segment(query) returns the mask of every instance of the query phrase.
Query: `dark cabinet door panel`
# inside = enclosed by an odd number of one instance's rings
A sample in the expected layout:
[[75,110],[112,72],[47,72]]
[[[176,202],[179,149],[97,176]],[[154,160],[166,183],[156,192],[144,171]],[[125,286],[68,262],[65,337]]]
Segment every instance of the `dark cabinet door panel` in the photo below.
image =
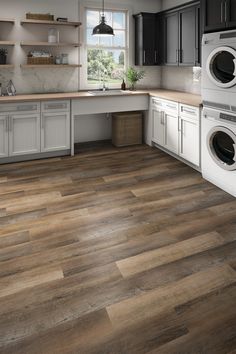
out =
[[191,7],[181,10],[179,13],[179,49],[179,65],[182,66],[193,66],[195,65],[196,49],[196,42],[195,44],[196,39],[195,35],[196,31],[195,22],[195,7]]
[[135,21],[135,65],[139,65],[150,66],[158,64],[157,55],[157,42],[156,38],[157,26],[157,20],[156,22],[157,15],[153,13],[142,13],[134,15]]
[[165,16],[164,20],[165,34],[165,62],[163,62],[167,65],[172,65],[177,66],[179,61],[179,23],[178,12],[174,13],[172,13]]
[[226,26],[228,29],[235,28],[236,28],[236,0],[226,0],[225,4],[226,22]]
[[202,0],[201,4],[202,8],[202,15],[204,30],[204,32],[215,31],[223,29],[226,27],[225,18],[226,13],[225,4],[225,0]]

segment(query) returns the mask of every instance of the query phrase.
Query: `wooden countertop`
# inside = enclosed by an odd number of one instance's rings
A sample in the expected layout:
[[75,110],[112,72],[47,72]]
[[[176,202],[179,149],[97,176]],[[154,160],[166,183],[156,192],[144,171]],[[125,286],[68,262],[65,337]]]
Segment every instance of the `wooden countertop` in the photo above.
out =
[[14,96],[8,96],[0,97],[0,103],[14,103],[30,101],[56,100],[72,99],[89,98],[96,98],[98,99],[102,97],[115,97],[119,96],[120,97],[124,96],[137,95],[143,95],[145,94],[158,97],[169,100],[189,105],[198,107],[202,104],[202,100],[200,95],[196,95],[178,91],[174,91],[162,89],[151,89],[149,90],[126,91],[122,96],[118,94],[109,96],[97,96],[89,94],[87,91],[74,92],[62,93],[56,93],[34,94],[26,94]]

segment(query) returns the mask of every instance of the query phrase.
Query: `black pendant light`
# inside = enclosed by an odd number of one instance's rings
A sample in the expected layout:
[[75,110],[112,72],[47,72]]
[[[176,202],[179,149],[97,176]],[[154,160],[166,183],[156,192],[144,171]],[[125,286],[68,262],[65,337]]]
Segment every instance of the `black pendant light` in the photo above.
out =
[[102,12],[100,24],[93,28],[92,36],[114,36],[114,32],[112,27],[106,24],[105,16],[104,11],[104,0],[103,1],[103,3]]

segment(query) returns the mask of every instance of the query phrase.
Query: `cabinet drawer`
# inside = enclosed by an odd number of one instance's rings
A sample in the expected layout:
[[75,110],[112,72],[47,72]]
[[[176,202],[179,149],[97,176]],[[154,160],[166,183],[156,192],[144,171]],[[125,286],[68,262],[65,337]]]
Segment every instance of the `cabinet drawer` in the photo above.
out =
[[178,113],[178,104],[177,102],[169,101],[165,101],[164,103],[164,107],[166,111],[170,111],[174,113]]
[[160,108],[164,108],[164,101],[157,98],[151,98],[151,106],[153,107]]
[[195,120],[198,120],[199,118],[199,108],[191,106],[180,104],[179,112],[180,116],[183,116],[191,118]]
[[29,103],[8,104],[0,104],[0,113],[6,113],[4,112],[11,113],[25,113],[23,112],[31,113],[29,112],[39,113],[40,111],[40,103],[38,102],[31,102]]
[[70,100],[59,101],[55,100],[56,101],[46,101],[41,103],[42,111],[43,112],[49,112],[66,111],[70,111]]

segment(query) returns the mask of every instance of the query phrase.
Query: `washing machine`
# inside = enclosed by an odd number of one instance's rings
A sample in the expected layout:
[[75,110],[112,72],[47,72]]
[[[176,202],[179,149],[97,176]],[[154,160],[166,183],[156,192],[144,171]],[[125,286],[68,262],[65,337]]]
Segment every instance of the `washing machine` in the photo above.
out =
[[203,100],[205,105],[225,110],[234,110],[236,113],[236,30],[232,30],[230,31],[218,32],[206,34],[203,35],[202,44],[202,92]]
[[222,189],[236,197],[236,113],[217,110],[204,106],[202,114],[202,174],[204,178]]

